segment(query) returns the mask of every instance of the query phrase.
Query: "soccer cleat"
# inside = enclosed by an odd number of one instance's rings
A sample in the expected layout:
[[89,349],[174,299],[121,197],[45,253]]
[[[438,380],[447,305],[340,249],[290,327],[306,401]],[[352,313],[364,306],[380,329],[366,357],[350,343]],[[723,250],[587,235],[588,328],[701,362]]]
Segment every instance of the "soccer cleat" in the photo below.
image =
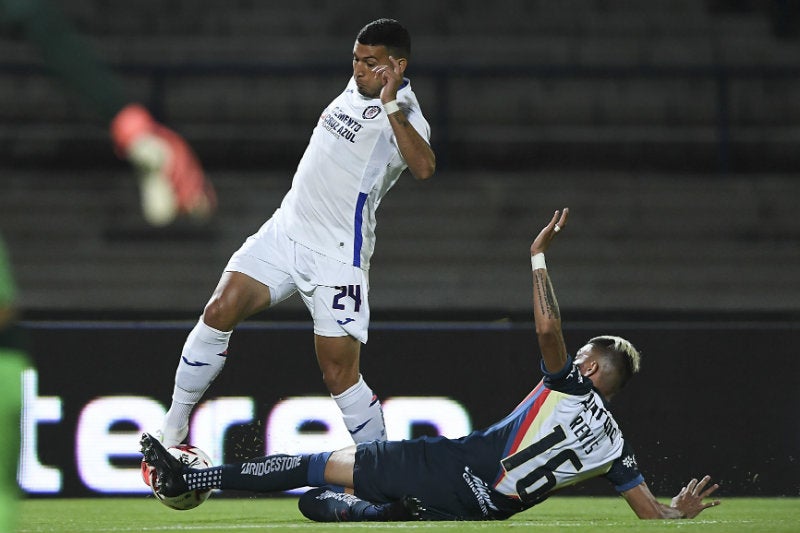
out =
[[152,481],[155,477],[155,469],[147,464],[144,460],[142,460],[140,466],[141,473],[143,481],[148,487],[152,487],[153,481]]
[[152,435],[144,433],[140,439],[141,451],[144,457],[143,461],[148,467],[148,483],[155,491],[164,496],[169,497],[178,496],[187,492],[188,487],[183,475],[187,466],[168,452],[158,439]]
[[399,500],[386,504],[375,506],[380,508],[379,514],[382,520],[389,521],[417,521],[422,520],[422,513],[426,510],[419,499],[411,496],[405,496]]
[[212,185],[206,178],[198,159],[187,143],[180,135],[157,122],[143,106],[136,104],[130,104],[122,109],[111,122],[111,134],[117,154],[130,161],[135,167],[140,177],[140,187],[143,215],[150,224],[160,227],[169,224],[179,215],[186,214],[199,219],[206,219],[216,210],[216,195]]

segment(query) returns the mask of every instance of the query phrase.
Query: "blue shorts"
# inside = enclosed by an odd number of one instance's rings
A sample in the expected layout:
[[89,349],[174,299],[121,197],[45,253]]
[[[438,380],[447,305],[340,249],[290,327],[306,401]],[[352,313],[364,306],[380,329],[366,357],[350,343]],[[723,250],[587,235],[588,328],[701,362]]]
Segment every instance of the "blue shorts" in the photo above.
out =
[[[422,515],[425,520],[487,520],[504,519],[524,509],[521,504],[491,489],[479,474],[489,478],[488,472],[496,472],[498,467],[497,454],[490,449],[480,450],[461,439],[452,440],[441,437],[424,437],[413,440],[363,443],[358,445],[355,458],[354,483],[356,496],[374,503],[384,503],[398,500],[407,495],[419,498],[427,511]],[[482,441],[479,447],[485,447],[487,443]]]

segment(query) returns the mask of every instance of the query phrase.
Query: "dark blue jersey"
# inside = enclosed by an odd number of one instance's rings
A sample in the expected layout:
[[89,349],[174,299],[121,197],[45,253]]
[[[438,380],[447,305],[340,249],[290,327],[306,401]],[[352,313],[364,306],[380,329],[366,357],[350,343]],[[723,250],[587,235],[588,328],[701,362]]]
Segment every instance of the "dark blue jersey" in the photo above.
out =
[[604,475],[621,493],[645,481],[637,469],[635,459],[616,422],[589,379],[583,377],[570,359],[561,371],[550,375],[543,367],[545,377],[523,401],[504,419],[486,429],[476,431],[461,439],[431,438],[427,437],[406,441],[359,445],[354,472],[356,495],[377,502],[393,501],[407,495],[417,496],[430,511],[426,518],[461,519],[502,519],[543,501],[554,491],[589,478]]

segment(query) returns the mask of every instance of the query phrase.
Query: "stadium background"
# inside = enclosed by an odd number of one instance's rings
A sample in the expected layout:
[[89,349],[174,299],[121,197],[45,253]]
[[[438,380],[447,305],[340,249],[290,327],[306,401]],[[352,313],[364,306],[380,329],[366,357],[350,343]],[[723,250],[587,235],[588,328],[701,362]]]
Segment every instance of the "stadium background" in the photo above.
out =
[[[625,0],[553,2],[511,1],[365,2],[156,1],[74,0],[57,2],[105,60],[125,78],[133,95],[192,142],[219,191],[220,213],[204,227],[183,222],[159,231],[146,226],[139,216],[136,186],[129,168],[114,157],[104,128],[42,69],[40,58],[23,40],[0,39],[0,226],[11,253],[39,380],[38,394],[63,399],[61,423],[40,425],[40,459],[65,471],[64,496],[91,493],[75,473],[74,429],[80,410],[96,396],[140,394],[167,401],[177,348],[213,288],[228,257],[278,206],[319,112],[347,81],[352,41],[359,27],[378,16],[393,16],[410,27],[414,49],[409,75],[432,126],[440,170],[429,184],[403,178],[381,206],[370,296],[374,325],[363,363],[372,385],[386,396],[447,395],[466,405],[477,428],[503,415],[538,378],[530,321],[528,245],[550,212],[566,204],[572,208],[570,229],[549,258],[572,349],[589,335],[611,331],[627,334],[644,349],[644,373],[613,406],[657,492],[674,493],[687,476],[710,473],[723,480],[728,495],[798,495],[800,436],[797,408],[800,224],[797,219],[800,152],[800,43],[794,2]],[[322,393],[302,304],[296,298],[251,321],[232,341],[241,360],[229,366],[211,394],[255,396],[261,415],[283,396]]]

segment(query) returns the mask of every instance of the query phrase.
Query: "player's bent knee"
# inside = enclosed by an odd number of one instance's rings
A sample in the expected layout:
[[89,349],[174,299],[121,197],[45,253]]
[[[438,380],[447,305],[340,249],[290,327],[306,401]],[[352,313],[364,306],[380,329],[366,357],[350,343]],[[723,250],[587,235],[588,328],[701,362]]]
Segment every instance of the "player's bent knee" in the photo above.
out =
[[298,507],[302,515],[310,520],[318,522],[334,522],[343,521],[337,512],[337,508],[342,507],[341,502],[337,501],[337,494],[325,487],[320,487],[312,489],[301,495],[298,501]]
[[210,327],[223,331],[230,331],[240,322],[252,313],[250,309],[235,297],[229,294],[223,294],[221,295],[214,295],[204,308],[203,317],[203,321]]
[[320,360],[320,365],[323,381],[331,394],[340,394],[348,389],[358,383],[360,377],[358,364],[331,362],[324,363]]
[[231,306],[227,305],[222,298],[212,298],[208,303],[204,309],[203,316],[203,322],[207,325],[221,331],[230,331],[236,326],[237,322],[235,315],[232,311]]

